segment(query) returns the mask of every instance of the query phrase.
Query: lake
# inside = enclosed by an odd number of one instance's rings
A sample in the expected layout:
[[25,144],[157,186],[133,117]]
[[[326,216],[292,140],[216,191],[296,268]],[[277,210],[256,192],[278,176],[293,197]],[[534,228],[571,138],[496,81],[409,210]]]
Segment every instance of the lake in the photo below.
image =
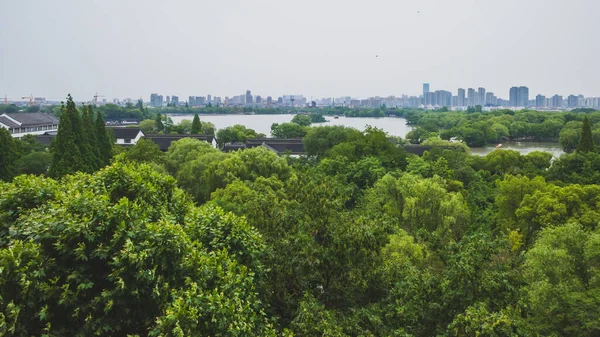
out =
[[[200,116],[201,121],[210,122],[214,124],[217,129],[225,128],[236,124],[240,124],[254,130],[259,133],[263,133],[270,137],[270,128],[272,123],[281,123],[290,122],[294,116],[293,114],[279,114],[275,115],[204,115]],[[348,127],[352,127],[362,131],[369,125],[381,129],[391,135],[405,138],[407,133],[411,131],[411,127],[406,125],[406,119],[398,117],[368,118],[356,118],[340,117],[337,119],[331,116],[325,116],[327,123],[312,124],[316,126],[324,125],[340,125]],[[502,148],[519,151],[522,155],[535,151],[543,151],[552,153],[556,158],[564,153],[558,143],[546,142],[504,142]],[[494,145],[486,148],[471,148],[471,153],[477,155],[484,156],[496,149]],[[192,120],[194,116],[188,115],[169,115],[176,124],[184,120]]]
[[[290,122],[294,116],[293,114],[280,114],[276,115],[201,115],[199,120],[213,123],[217,129],[225,128],[236,124],[240,124],[250,129],[254,129],[258,133],[263,133],[270,137],[271,127],[272,123],[283,123]],[[327,122],[323,123],[313,124],[313,126],[337,125],[341,125],[358,129],[362,131],[369,125],[383,130],[391,135],[403,137],[411,130],[411,127],[407,126],[404,118],[393,117],[379,118],[354,118],[340,117],[337,119],[331,116],[325,116]],[[184,115],[169,115],[176,124],[185,119],[192,120],[194,116]]]

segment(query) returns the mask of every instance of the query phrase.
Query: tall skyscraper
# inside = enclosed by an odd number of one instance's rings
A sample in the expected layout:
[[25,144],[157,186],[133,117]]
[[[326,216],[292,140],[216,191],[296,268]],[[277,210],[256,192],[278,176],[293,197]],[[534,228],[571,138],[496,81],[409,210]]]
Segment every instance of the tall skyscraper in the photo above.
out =
[[486,104],[485,99],[486,101],[486,89],[481,87],[479,87],[478,90],[478,101],[476,105],[478,105],[485,106]]
[[546,97],[544,95],[538,94],[536,97],[536,107],[539,108],[546,107]]
[[509,104],[511,107],[515,107],[518,106],[518,96],[519,88],[517,87],[512,87],[510,88],[509,97]]
[[174,95],[171,98],[172,105],[174,106],[178,106],[179,104],[179,97]]
[[430,84],[428,83],[424,83],[423,86],[423,96],[425,99],[426,95],[430,92]]
[[493,106],[497,105],[497,99],[494,94],[493,92],[487,92],[485,98],[485,105],[489,105]]
[[578,98],[577,96],[573,95],[569,95],[567,99],[567,106],[570,108],[575,108],[579,105]]
[[251,105],[253,102],[253,97],[250,90],[247,90],[245,96],[245,102],[247,105]]
[[432,92],[427,92],[424,97],[424,101],[423,104],[427,106],[436,104],[435,103],[435,94]]
[[467,105],[469,106],[473,106],[477,105],[477,92],[472,88],[468,88],[467,95]]
[[525,107],[529,106],[529,91],[528,87],[522,86],[518,88],[517,102],[519,107]]
[[150,105],[154,107],[162,107],[163,103],[163,96],[155,93],[152,93],[150,97]]
[[554,108],[561,108],[563,104],[563,98],[561,95],[555,94],[552,98],[551,102],[551,106]]
[[512,87],[510,90],[510,97],[509,101],[511,107],[525,107],[529,106],[529,91],[528,87],[522,86],[520,87]]
[[464,107],[466,103],[465,100],[465,89],[461,88],[458,89],[457,102],[457,106],[462,107]]

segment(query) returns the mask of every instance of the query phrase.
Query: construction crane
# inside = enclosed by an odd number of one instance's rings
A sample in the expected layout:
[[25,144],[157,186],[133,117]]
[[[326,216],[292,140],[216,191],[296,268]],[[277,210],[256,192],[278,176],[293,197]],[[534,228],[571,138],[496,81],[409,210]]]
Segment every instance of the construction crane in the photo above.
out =
[[29,106],[33,106],[35,103],[33,97],[33,96],[31,93],[29,97],[25,96],[20,98],[23,99],[29,99],[28,107]]
[[94,105],[97,105],[98,99],[98,97],[106,97],[103,95],[98,95],[97,91],[96,93],[93,97],[93,101]]

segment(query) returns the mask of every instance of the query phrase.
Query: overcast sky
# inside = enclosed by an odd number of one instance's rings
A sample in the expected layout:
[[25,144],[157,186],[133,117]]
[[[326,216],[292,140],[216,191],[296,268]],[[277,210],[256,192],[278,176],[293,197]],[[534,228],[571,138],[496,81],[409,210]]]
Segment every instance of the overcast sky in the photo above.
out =
[[96,91],[110,99],[114,97],[148,98],[151,92],[178,96],[185,101],[189,95],[233,96],[244,93],[247,88],[260,95],[302,94],[310,98],[348,95],[356,97],[421,94],[422,82],[431,82],[431,90],[446,89],[456,94],[456,89],[482,86],[502,97],[507,97],[510,85],[530,86],[530,97],[536,94],[583,94],[587,96],[600,96],[600,0],[169,0],[0,0],[0,95],[15,98],[31,95],[58,99],[70,92],[78,100],[89,100]]

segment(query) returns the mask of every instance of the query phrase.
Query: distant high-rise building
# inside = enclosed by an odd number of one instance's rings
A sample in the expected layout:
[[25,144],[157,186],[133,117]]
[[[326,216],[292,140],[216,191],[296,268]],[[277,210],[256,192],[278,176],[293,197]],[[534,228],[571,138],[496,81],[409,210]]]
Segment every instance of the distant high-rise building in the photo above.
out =
[[152,93],[150,97],[150,105],[154,107],[162,107],[163,103],[163,96],[155,93]]
[[201,106],[206,104],[206,98],[203,96],[189,96],[188,103],[189,106]]
[[457,102],[457,106],[463,107],[466,105],[465,96],[465,89],[461,88],[458,89]]
[[212,97],[209,93],[209,95],[207,95],[207,101],[208,103],[212,103]]
[[428,83],[424,83],[423,86],[423,97],[425,97],[430,91],[430,84]]
[[469,88],[467,92],[467,105],[469,106],[473,106],[477,105],[477,93],[473,88]]
[[522,86],[520,87],[512,87],[510,90],[510,97],[509,101],[511,107],[525,107],[529,106],[529,91],[528,87]]
[[278,97],[277,102],[279,105],[282,105],[283,101],[283,97]]
[[497,100],[493,92],[487,92],[485,96],[485,104],[483,105],[489,105],[493,106],[497,105]]
[[257,104],[261,104],[262,102],[262,97],[259,95],[258,94],[255,98],[255,103]]
[[432,105],[442,107],[450,107],[452,103],[452,93],[447,91],[442,90],[438,90],[433,93],[429,93],[433,94],[433,98]]
[[580,95],[577,96],[578,100],[578,104],[577,105],[578,107],[582,107],[585,106],[585,102],[586,100],[584,96],[580,94]]
[[172,105],[176,107],[177,106],[179,105],[179,97],[174,95],[171,98]]
[[424,97],[423,100],[424,101],[423,103],[425,106],[434,105],[435,95],[433,92],[427,92]]
[[517,87],[512,87],[510,88],[509,97],[509,105],[513,107],[519,106],[518,105],[518,96],[519,88]]
[[479,87],[478,90],[478,101],[476,105],[486,106],[486,89],[481,87]]
[[170,105],[171,101],[171,97],[170,96],[166,96],[166,101],[167,105]]
[[268,96],[266,102],[267,100],[267,104],[269,107],[272,103],[272,97],[270,96]]
[[567,106],[570,108],[575,108],[579,105],[578,98],[577,96],[573,95],[569,95],[567,99]]
[[554,108],[562,108],[563,102],[563,98],[561,95],[555,94],[552,98],[551,102],[551,106]]
[[247,90],[245,96],[245,104],[247,105],[251,105],[253,102],[253,97],[250,90]]
[[538,94],[536,97],[536,102],[535,106],[538,108],[541,108],[546,107],[546,98],[544,95]]
[[528,87],[522,86],[520,86],[518,91],[517,100],[518,105],[517,106],[521,107],[525,107],[529,106],[529,91]]

